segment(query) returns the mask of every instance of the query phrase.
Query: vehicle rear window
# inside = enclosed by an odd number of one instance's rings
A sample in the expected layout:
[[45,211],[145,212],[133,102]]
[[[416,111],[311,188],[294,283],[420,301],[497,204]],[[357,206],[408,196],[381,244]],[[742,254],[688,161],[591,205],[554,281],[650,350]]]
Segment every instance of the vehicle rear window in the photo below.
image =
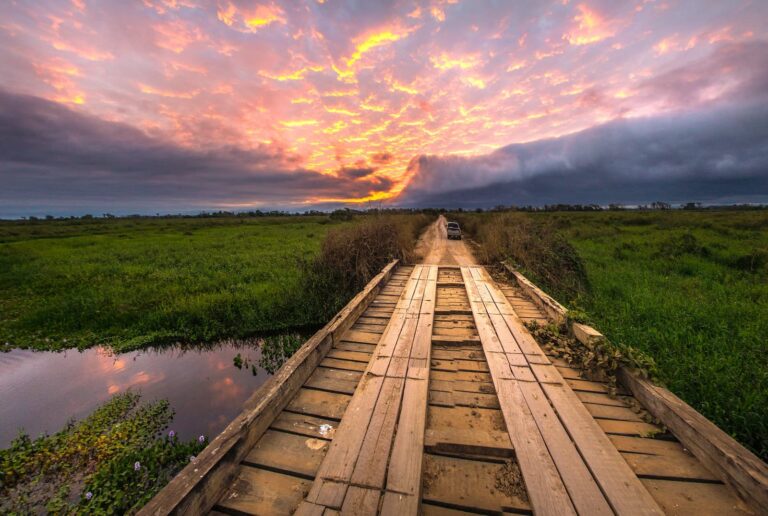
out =
[[448,228],[453,229],[459,229],[459,224],[454,222],[450,222],[449,224],[448,222]]

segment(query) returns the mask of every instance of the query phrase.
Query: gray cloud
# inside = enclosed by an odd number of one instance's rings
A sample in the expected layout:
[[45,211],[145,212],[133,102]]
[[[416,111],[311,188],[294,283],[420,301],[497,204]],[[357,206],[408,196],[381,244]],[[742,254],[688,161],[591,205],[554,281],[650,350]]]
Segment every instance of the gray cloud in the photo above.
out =
[[210,150],[187,149],[166,141],[151,138],[136,128],[78,113],[60,105],[43,99],[0,91],[0,217],[40,213],[57,213],[162,211],[166,212],[265,203],[269,206],[287,207],[308,198],[336,198],[359,197],[392,187],[390,181],[364,174],[351,181],[346,176],[334,177],[301,168],[297,160],[274,148],[265,147],[255,150],[227,147]]
[[[407,205],[484,206],[499,204],[602,203],[614,202],[639,203],[653,201],[768,202],[768,42],[757,41],[723,46],[705,58],[668,71],[643,83],[638,93],[666,104],[687,107],[665,116],[620,119],[562,137],[506,146],[490,154],[478,157],[420,156],[412,160],[409,167],[414,177],[399,202]],[[731,77],[729,89],[710,100],[715,79],[725,73]],[[587,93],[599,99],[601,95],[597,90]]]
[[703,113],[615,121],[564,137],[508,146],[485,156],[471,158],[423,156],[414,159],[410,166],[415,175],[400,202],[410,205],[485,206],[498,204],[599,203],[615,202],[634,203],[658,200],[681,201],[694,200],[727,202],[746,201],[768,201],[768,104],[757,103],[740,106],[725,106]]

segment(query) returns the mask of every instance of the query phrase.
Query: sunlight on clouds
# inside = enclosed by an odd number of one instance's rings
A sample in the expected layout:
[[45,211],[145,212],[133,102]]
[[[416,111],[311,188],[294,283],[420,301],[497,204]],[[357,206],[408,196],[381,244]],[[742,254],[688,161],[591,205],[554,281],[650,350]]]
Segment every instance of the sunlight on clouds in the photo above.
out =
[[251,8],[241,10],[231,1],[226,0],[218,3],[217,14],[218,19],[229,27],[234,28],[241,31],[254,32],[265,26],[269,25],[276,22],[285,24],[286,20],[282,9],[274,4],[266,5],[262,5],[258,4]]
[[[200,150],[221,147],[268,150],[281,157],[280,165],[290,170],[309,169],[334,177],[344,168],[375,168],[375,178],[386,179],[381,190],[337,196],[333,199],[360,202],[396,197],[410,181],[409,163],[417,155],[476,155],[516,142],[561,136],[605,121],[689,109],[692,102],[716,102],[727,96],[739,79],[732,77],[739,64],[707,70],[706,79],[664,76],[690,60],[701,58],[721,47],[766,38],[757,4],[738,10],[700,5],[700,18],[685,16],[685,8],[673,3],[620,4],[593,0],[486,4],[438,0],[409,3],[326,2],[153,0],[110,4],[74,0],[51,4],[47,11],[20,4],[0,20],[7,64],[8,88],[67,104],[69,108],[106,119],[125,122],[155,137]],[[691,95],[674,81],[703,85]]]
[[579,4],[577,7],[579,13],[572,19],[578,26],[564,37],[571,45],[583,45],[595,43],[607,38],[614,36],[615,32],[598,12],[589,8],[584,4]]
[[301,127],[317,125],[320,123],[318,120],[312,119],[302,120],[282,121],[280,122],[283,126],[291,128],[296,127]]

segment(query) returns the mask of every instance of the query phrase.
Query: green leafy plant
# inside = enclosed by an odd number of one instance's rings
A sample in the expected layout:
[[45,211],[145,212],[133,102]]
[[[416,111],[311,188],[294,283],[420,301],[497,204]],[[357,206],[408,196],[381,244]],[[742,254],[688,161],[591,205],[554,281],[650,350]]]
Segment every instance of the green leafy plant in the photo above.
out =
[[194,456],[204,448],[207,440],[203,437],[186,442],[179,441],[174,432],[163,433],[174,413],[166,400],[143,404],[138,393],[128,392],[113,397],[80,422],[72,422],[55,434],[32,439],[23,433],[8,448],[0,451],[0,512],[25,513],[36,511],[43,507],[50,513],[64,514],[77,513],[118,514],[135,512],[179,471]]

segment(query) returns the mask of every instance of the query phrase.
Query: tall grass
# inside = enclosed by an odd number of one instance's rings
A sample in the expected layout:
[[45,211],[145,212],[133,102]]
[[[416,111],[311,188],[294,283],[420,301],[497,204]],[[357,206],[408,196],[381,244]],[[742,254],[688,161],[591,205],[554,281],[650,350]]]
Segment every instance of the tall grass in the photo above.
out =
[[369,216],[354,224],[334,229],[328,232],[317,256],[305,263],[304,272],[303,292],[309,300],[309,305],[319,307],[323,318],[329,317],[334,313],[392,260],[397,259],[408,263],[411,259],[417,238],[423,230],[433,219],[425,214],[412,214],[408,215],[381,215]]
[[[482,231],[514,235],[505,225],[519,223],[520,217],[552,228],[573,247],[585,267],[589,290],[576,298],[559,295],[561,281],[555,276],[533,275],[540,285],[569,307],[583,309],[592,323],[620,347],[634,346],[654,358],[661,380],[675,393],[763,458],[768,458],[768,281],[768,211],[686,212],[628,212],[511,214],[509,219],[493,219],[487,214],[470,216]],[[573,270],[564,266],[562,275],[572,275]],[[494,260],[503,254],[492,253]]]
[[173,342],[203,342],[229,338],[244,338],[259,334],[322,324],[392,258],[407,259],[419,230],[430,220],[425,215],[396,215],[318,216],[243,218],[159,218],[18,222],[0,222],[0,349],[16,347],[39,349],[84,348],[100,344],[122,351]]
[[554,295],[567,300],[574,300],[586,294],[590,288],[584,263],[573,247],[556,228],[552,222],[544,220],[537,220],[524,213],[507,212],[503,213],[469,214],[454,215],[460,222],[466,232],[479,244],[479,260],[484,263],[497,263],[510,260],[515,266],[534,280],[548,286]]

